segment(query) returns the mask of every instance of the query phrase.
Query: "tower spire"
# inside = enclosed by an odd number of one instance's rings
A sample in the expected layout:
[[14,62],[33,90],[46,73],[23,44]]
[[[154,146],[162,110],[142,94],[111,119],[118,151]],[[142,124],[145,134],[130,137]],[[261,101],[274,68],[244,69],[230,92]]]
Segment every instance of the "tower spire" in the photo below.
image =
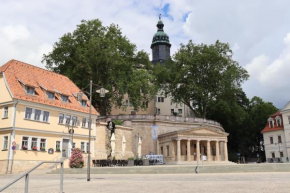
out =
[[159,14],[159,20],[161,20],[161,14]]

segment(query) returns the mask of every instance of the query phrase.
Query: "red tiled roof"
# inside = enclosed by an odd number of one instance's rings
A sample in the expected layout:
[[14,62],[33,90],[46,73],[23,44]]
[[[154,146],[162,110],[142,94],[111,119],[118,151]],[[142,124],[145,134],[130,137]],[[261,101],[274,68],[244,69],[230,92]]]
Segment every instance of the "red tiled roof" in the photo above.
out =
[[[268,121],[265,127],[261,132],[262,133],[273,131],[282,130],[284,130],[283,119],[282,120],[282,115],[280,111],[277,111],[277,112],[271,115],[270,114],[270,118],[273,118],[274,122],[274,127],[272,128],[269,127],[269,124]],[[276,117],[279,116],[281,119],[281,126],[277,127],[277,124],[275,118]]]
[[[19,99],[23,100],[66,109],[82,112],[89,113],[89,107],[83,107],[77,100],[76,95],[80,90],[68,77],[37,67],[16,60],[12,60],[0,67],[0,72],[4,72],[10,89],[15,99]],[[35,89],[35,95],[26,94],[22,84],[34,87]],[[46,90],[50,91],[55,93],[55,100],[48,99],[46,95]],[[69,103],[65,103],[61,101],[60,93],[61,94],[69,96]],[[98,115],[98,113],[92,106],[92,114]],[[84,100],[88,100],[86,96],[82,96]],[[87,103],[89,106],[89,101]]]

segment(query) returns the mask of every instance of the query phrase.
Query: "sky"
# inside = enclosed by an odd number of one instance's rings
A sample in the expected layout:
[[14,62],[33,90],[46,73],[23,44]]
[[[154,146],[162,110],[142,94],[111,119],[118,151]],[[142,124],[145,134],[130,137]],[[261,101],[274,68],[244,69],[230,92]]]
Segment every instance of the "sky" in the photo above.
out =
[[185,44],[190,40],[197,44],[203,43],[211,44],[218,40],[225,43],[229,43],[234,53],[234,59],[249,72],[250,78],[243,85],[243,89],[249,98],[259,96],[265,101],[273,103],[276,107],[281,108],[290,100],[290,77],[287,72],[290,71],[290,19],[290,0],[202,0],[148,0],[144,1],[130,0],[84,0],[80,1],[74,0],[41,0],[0,0],[0,66],[13,58],[45,69],[45,65],[41,62],[43,54],[47,54],[53,49],[53,45],[63,35],[74,30],[81,20],[100,19],[105,27],[113,23],[118,24],[124,34],[132,43],[136,44],[138,50],[144,50],[151,55],[150,45],[154,34],[157,30],[156,26],[159,14],[161,13],[165,32],[169,35],[171,44],[171,55],[177,51],[181,43]]

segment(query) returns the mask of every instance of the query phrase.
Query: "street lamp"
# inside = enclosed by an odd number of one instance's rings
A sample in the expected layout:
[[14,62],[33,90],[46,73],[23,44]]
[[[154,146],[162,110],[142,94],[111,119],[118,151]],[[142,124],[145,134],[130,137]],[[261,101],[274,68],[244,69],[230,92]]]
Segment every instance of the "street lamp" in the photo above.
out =
[[280,143],[279,143],[275,143],[276,146],[278,144],[279,150],[279,154],[280,160],[281,162],[281,156],[280,147]]
[[[87,171],[87,181],[90,181],[90,168],[91,152],[90,150],[91,146],[91,118],[92,108],[91,110],[92,102],[92,87],[93,85],[98,86],[96,87],[101,87],[98,91],[97,89],[96,92],[100,94],[100,97],[105,97],[105,94],[109,92],[109,91],[100,86],[95,84],[93,84],[92,80],[90,80],[90,93],[85,92],[88,94],[89,94],[90,98],[89,115],[89,139],[88,154]],[[82,92],[78,92],[80,93],[77,93],[77,97],[80,102],[82,99]]]

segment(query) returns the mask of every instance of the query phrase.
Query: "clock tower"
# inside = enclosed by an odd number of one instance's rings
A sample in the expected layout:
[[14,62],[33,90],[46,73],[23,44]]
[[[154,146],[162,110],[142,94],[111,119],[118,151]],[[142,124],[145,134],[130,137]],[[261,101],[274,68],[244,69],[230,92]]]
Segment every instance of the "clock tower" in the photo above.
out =
[[161,19],[161,16],[159,16],[159,20],[156,26],[158,30],[157,31],[154,35],[151,46],[152,52],[152,58],[153,56],[152,63],[154,64],[159,63],[157,62],[162,63],[167,60],[170,56],[170,49],[171,45],[169,41],[169,36],[165,33],[163,29],[164,25]]

